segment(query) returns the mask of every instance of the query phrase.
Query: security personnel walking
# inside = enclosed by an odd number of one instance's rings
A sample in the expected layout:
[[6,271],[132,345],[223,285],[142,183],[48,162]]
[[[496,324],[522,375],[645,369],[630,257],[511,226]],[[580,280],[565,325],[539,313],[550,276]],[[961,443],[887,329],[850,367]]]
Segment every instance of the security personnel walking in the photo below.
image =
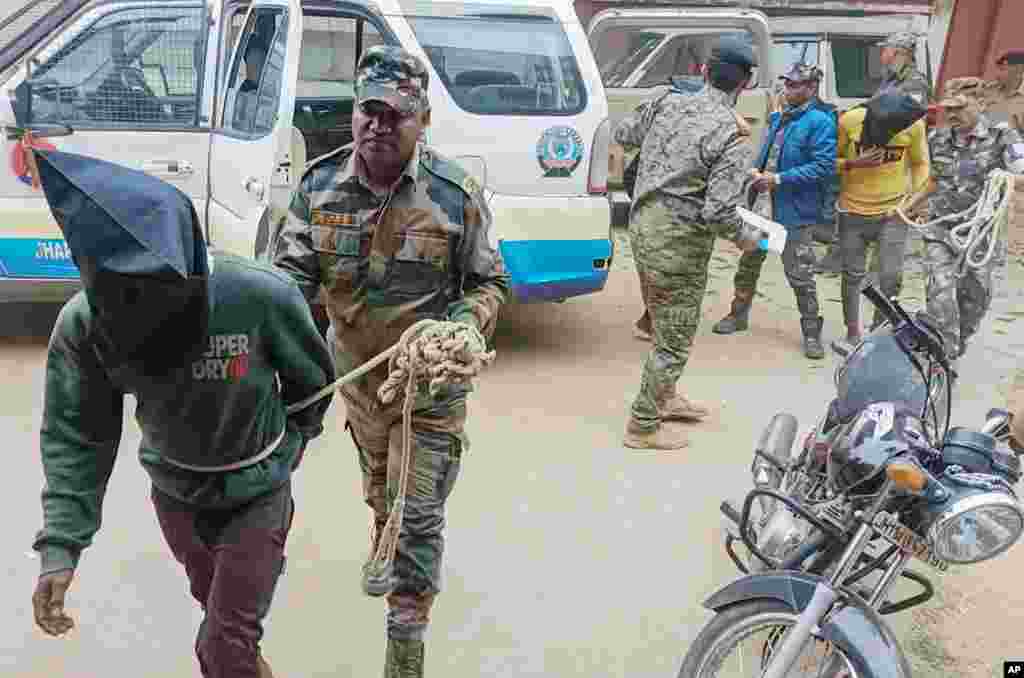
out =
[[917,38],[913,33],[901,32],[892,35],[878,44],[881,48],[880,60],[883,67],[884,78],[875,96],[897,90],[909,95],[922,105],[927,106],[931,97],[931,90],[926,76],[917,69],[916,56]]
[[[933,181],[928,201],[929,221],[964,211],[980,199],[990,173],[997,169],[1018,173],[1024,172],[1024,143],[1019,132],[1004,123],[993,124],[982,112],[978,99],[956,94],[944,98],[940,103],[947,126],[929,132],[929,153],[931,160]],[[957,224],[946,223],[932,226],[925,235],[926,310],[937,320],[944,337],[948,354],[955,360],[965,353],[968,341],[978,330],[992,300],[993,261],[979,267],[967,266],[961,277],[958,273],[958,251],[950,238],[950,228]]]
[[[801,318],[804,355],[812,359],[824,358],[824,350],[820,340],[823,320],[819,313],[818,297],[814,276],[813,227],[825,220],[822,214],[823,198],[835,173],[836,139],[836,121],[833,115],[814,106],[822,73],[816,66],[797,63],[784,75],[786,107],[780,112],[772,113],[757,165],[761,169],[753,187],[761,193],[771,191],[772,219],[787,228],[787,238],[782,257],[785,275],[794,293]],[[742,254],[735,278],[735,295],[730,312],[712,328],[715,333],[725,334],[746,330],[759,276],[766,257],[764,250]]]
[[[348,373],[394,344],[407,328],[423,318],[466,323],[478,336],[480,345],[494,330],[498,312],[508,293],[508,280],[500,256],[489,242],[490,215],[478,184],[458,165],[418,142],[432,115],[427,97],[428,71],[417,57],[396,47],[374,46],[365,51],[356,67],[356,101],[352,123],[354,142],[315,161],[305,172],[273,251],[273,263],[291,274],[311,302],[323,286],[331,328],[327,332],[339,375]],[[388,602],[385,677],[415,678],[423,675],[425,632],[434,598],[440,592],[446,504],[469,444],[464,431],[468,386],[453,386],[435,399],[423,390],[412,405],[412,457],[403,522],[394,563],[394,576]],[[378,390],[389,374],[385,363],[340,390],[347,410],[347,424],[358,451],[365,502],[373,511],[375,531],[371,554],[379,540],[398,490],[402,450],[402,398],[387,406],[378,401]],[[364,581],[364,591],[377,595]]]
[[986,117],[993,123],[1005,122],[1024,134],[1024,49],[1013,49],[1002,54],[996,62],[999,72],[995,80],[987,81],[982,86]]
[[683,431],[663,423],[673,420],[698,421],[708,416],[708,410],[677,392],[676,385],[686,366],[697,330],[708,277],[708,265],[717,235],[734,241],[743,251],[757,250],[760,233],[740,220],[734,208],[746,201],[751,155],[749,128],[734,109],[738,97],[752,77],[756,61],[751,45],[727,35],[715,45],[704,73],[708,86],[696,94],[671,93],[621,123],[615,132],[616,142],[627,148],[640,148],[640,160],[630,220],[631,243],[652,323],[654,345],[644,367],[640,391],[633,404],[623,444],[636,449],[679,449],[689,444]]

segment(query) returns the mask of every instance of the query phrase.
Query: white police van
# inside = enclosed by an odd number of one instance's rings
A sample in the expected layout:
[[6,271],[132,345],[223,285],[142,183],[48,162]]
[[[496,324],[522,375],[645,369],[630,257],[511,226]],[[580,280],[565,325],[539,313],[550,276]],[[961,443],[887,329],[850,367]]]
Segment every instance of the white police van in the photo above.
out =
[[[565,0],[476,0],[472,2],[416,2],[412,0],[63,0],[34,0],[32,10],[0,20],[0,124],[39,130],[39,144],[101,158],[146,171],[175,184],[193,198],[212,246],[250,256],[262,256],[272,235],[271,206],[282,209],[306,162],[350,141],[354,66],[361,51],[380,43],[402,45],[429,63],[433,123],[426,133],[428,143],[459,161],[482,185],[494,218],[493,235],[504,256],[518,301],[557,301],[603,289],[612,257],[609,202],[606,193],[610,129],[604,89],[585,34],[571,4]],[[79,277],[39,189],[33,186],[18,139],[4,139],[0,172],[0,300],[65,298]],[[249,105],[238,105],[247,85]]]

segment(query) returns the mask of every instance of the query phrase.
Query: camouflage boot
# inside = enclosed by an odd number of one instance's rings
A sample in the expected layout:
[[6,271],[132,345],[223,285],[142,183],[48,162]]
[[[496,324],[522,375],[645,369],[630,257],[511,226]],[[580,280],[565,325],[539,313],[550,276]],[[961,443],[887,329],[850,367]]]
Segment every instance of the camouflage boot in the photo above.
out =
[[710,412],[706,407],[688,399],[680,394],[676,394],[662,406],[658,408],[658,414],[664,420],[675,420],[691,422],[699,422],[708,416]]
[[386,657],[384,672],[384,678],[423,678],[424,672],[424,642],[420,640],[405,640],[388,638],[387,642]]
[[713,326],[713,332],[720,334],[731,334],[738,331],[744,331],[748,329],[749,323],[749,316],[751,305],[752,294],[748,296],[737,293],[732,301],[730,313]]
[[821,332],[823,324],[823,318],[819,316],[816,318],[801,318],[801,324],[803,339],[803,348],[804,354],[807,358],[816,360],[823,359],[825,355],[824,349],[820,339]]
[[673,450],[686,448],[690,443],[683,431],[666,425],[659,425],[655,430],[645,431],[632,417],[628,423],[623,443],[625,447],[633,449]]

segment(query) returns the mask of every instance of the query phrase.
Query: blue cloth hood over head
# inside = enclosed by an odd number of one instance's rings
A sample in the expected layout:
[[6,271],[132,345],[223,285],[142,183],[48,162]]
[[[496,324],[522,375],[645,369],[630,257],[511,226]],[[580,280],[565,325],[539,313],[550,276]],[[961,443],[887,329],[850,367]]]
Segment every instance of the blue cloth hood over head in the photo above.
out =
[[60,227],[79,271],[92,312],[92,339],[106,367],[135,364],[141,372],[153,374],[184,365],[205,344],[210,310],[208,288],[209,270],[205,241],[191,199],[176,187],[143,172],[93,158],[56,151],[35,151],[40,181],[52,213]]

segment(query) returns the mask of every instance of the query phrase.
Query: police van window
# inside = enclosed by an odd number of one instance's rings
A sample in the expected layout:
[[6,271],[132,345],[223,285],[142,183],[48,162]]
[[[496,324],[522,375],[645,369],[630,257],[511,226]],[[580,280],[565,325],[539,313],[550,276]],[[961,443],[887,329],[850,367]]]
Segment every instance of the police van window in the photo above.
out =
[[592,47],[598,64],[603,84],[607,87],[622,87],[631,74],[669,37],[664,33],[649,31],[610,31],[603,33],[597,45]]
[[508,14],[444,14],[437,10],[429,15],[411,15],[407,17],[415,35],[431,62],[441,82],[461,109],[477,114],[568,115],[579,113],[584,108],[586,96],[583,80],[569,41],[560,22],[553,16],[519,10]]
[[346,17],[304,16],[297,94],[297,98],[354,97],[354,72],[359,54],[370,47],[384,42],[378,29],[371,23],[360,18]]
[[17,94],[28,98],[29,120],[34,123],[64,123],[80,128],[126,128],[192,127],[197,125],[198,100],[205,42],[201,8],[167,8],[152,7],[116,11],[106,14],[48,54],[38,55],[39,65],[31,70],[27,85]]
[[714,42],[724,35],[734,35],[753,43],[753,37],[748,31],[724,30],[697,32],[693,31],[655,32],[645,29],[606,30],[592,46],[605,87],[650,88],[669,84],[672,77],[680,76],[699,76],[707,61]]
[[248,136],[262,136],[272,131],[277,116],[283,76],[287,30],[287,17],[284,10],[277,8],[259,8],[252,12],[242,33],[225,96],[225,106],[222,121],[222,128]]
[[837,37],[831,37],[831,43],[837,94],[841,98],[865,98],[873,96],[881,84],[883,78],[880,57],[881,48],[877,44],[881,37]]
[[781,75],[787,73],[794,64],[801,63],[819,66],[819,43],[815,41],[781,41],[773,43],[773,52],[774,70],[776,74]]
[[361,53],[370,47],[384,43],[381,33],[373,23],[362,18],[353,17],[304,15],[296,101],[293,124],[302,133],[306,146],[308,159],[318,157],[352,141],[351,120],[354,98],[354,82],[355,66]]

